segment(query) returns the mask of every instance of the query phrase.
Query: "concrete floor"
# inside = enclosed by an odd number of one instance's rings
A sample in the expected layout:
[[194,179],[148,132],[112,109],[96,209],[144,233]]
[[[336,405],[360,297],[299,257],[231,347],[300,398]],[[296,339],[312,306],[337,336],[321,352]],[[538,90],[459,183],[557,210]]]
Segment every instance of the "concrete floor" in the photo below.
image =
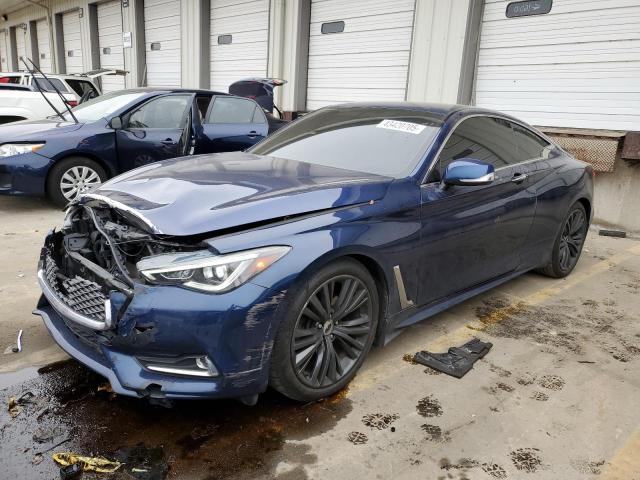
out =
[[[49,338],[38,318],[30,315],[38,297],[34,270],[41,240],[47,230],[62,221],[62,213],[37,200],[0,198],[0,303],[3,308],[0,325],[2,348],[12,342],[19,327],[25,330],[23,353],[0,355],[0,387],[3,398],[30,389],[40,399],[12,419],[4,408],[0,414],[0,465],[6,478],[59,478],[49,452],[37,455],[64,439],[68,441],[54,450],[111,456],[119,448],[143,443],[148,448],[161,448],[169,464],[169,477],[194,479],[249,478],[504,479],[508,478],[640,480],[640,241],[601,237],[591,232],[577,268],[566,280],[554,280],[530,273],[407,330],[386,347],[372,351],[359,374],[346,390],[322,402],[300,405],[269,392],[253,409],[234,402],[183,402],[168,410],[133,399],[113,398],[103,380],[72,361],[39,372],[31,367],[66,358]],[[408,362],[406,356],[422,349],[444,351],[450,346],[461,344],[474,336],[493,343],[493,350],[460,381]],[[31,436],[43,429],[58,433],[48,442],[36,443]],[[123,470],[110,478],[131,478]],[[38,419],[44,405],[51,408]]]

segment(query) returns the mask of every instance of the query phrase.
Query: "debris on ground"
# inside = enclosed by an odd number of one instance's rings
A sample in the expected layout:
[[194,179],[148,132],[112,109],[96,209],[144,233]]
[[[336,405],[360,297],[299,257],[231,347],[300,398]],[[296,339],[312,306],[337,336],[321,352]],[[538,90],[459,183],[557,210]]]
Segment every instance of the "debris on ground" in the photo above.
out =
[[7,409],[12,418],[13,418],[17,417],[20,413],[22,409],[18,405],[16,400],[13,396],[8,398],[8,407]]
[[40,443],[45,443],[49,442],[53,440],[57,437],[64,435],[66,432],[62,426],[58,425],[51,428],[43,427],[39,427],[33,435],[32,437],[35,442]]
[[90,457],[78,455],[70,452],[53,453],[52,458],[56,463],[62,467],[66,467],[79,463],[82,467],[82,471],[91,471],[99,473],[112,473],[119,469],[122,465],[120,462],[111,460],[101,457]]
[[603,229],[599,230],[599,236],[605,236],[621,238],[626,238],[626,231],[620,230],[615,230]]
[[426,351],[421,351],[415,354],[414,359],[416,362],[455,377],[460,378],[466,374],[473,366],[476,361],[484,357],[492,347],[492,344],[488,342],[483,342],[477,338],[475,338],[460,347],[450,347],[446,353],[433,353]]
[[80,463],[75,463],[70,465],[62,467],[60,470],[60,476],[61,480],[72,480],[80,478],[83,472],[83,465]]
[[117,450],[114,455],[115,460],[123,465],[122,469],[130,476],[138,480],[165,480],[169,469],[163,447],[147,447],[143,444],[138,444],[132,447],[124,447]]
[[12,351],[14,352],[12,353],[18,353],[22,351],[22,339],[23,331],[21,328],[18,333],[17,340],[16,344]]

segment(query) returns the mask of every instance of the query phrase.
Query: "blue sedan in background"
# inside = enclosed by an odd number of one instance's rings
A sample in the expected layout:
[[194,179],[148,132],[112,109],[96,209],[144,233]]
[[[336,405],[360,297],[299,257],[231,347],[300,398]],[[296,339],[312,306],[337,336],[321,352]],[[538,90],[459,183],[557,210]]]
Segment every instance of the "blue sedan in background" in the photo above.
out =
[[253,100],[205,90],[135,89],[110,93],[84,103],[73,109],[74,118],[66,111],[63,116],[40,120],[18,122],[0,127],[0,194],[49,196],[57,205],[64,206],[82,192],[128,170],[161,160],[194,154],[243,150],[253,145],[283,123],[268,114]]
[[202,155],[148,164],[109,181],[73,202],[62,229],[47,236],[37,272],[43,294],[37,310],[56,342],[73,357],[109,379],[115,393],[133,396],[169,399],[237,397],[249,405],[269,386],[296,400],[307,401],[329,395],[344,387],[354,376],[374,342],[384,344],[408,326],[532,269],[556,278],[568,276],[578,261],[592,214],[593,171],[589,165],[575,159],[530,126],[501,113],[461,106],[395,103],[329,106],[297,120],[245,152]]

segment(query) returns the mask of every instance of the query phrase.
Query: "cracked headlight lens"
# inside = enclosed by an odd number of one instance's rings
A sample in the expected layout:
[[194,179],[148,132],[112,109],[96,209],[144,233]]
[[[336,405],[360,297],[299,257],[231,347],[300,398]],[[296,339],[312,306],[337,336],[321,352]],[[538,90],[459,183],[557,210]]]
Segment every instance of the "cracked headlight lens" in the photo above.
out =
[[178,285],[206,292],[221,293],[234,289],[267,268],[285,255],[292,249],[288,246],[270,246],[222,255],[216,255],[207,250],[156,255],[144,258],[137,263],[137,268],[141,275],[151,283],[163,285]]
[[4,144],[0,145],[0,157],[7,157],[21,154],[25,153],[34,152],[44,147],[44,143],[34,144]]

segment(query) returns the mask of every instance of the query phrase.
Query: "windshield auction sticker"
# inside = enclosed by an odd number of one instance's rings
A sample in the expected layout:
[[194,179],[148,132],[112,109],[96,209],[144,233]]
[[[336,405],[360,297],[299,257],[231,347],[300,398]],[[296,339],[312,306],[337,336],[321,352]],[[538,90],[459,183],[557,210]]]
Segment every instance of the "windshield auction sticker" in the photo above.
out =
[[415,134],[419,134],[425,129],[424,125],[414,123],[395,120],[385,119],[380,122],[377,126],[377,128],[381,128]]

